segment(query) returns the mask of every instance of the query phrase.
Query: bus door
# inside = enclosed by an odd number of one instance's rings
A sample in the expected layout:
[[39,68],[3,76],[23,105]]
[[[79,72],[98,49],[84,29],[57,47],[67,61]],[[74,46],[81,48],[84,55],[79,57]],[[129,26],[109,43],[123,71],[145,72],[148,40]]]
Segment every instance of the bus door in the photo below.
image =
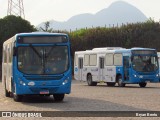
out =
[[104,57],[100,57],[99,60],[99,80],[103,80],[102,81],[105,79],[104,76]]
[[78,72],[78,76],[79,80],[82,80],[82,76],[83,64],[83,58],[78,58],[78,70],[79,68]]
[[129,56],[123,56],[123,63],[124,75],[124,79],[125,81],[129,80],[129,69],[130,67]]

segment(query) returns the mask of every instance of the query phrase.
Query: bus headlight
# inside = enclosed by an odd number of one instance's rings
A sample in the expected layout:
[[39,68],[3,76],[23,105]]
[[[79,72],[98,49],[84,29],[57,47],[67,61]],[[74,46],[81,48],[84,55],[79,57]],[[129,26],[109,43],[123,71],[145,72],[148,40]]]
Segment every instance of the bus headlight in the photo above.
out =
[[156,77],[159,77],[159,74],[156,74]]
[[23,83],[24,86],[27,84]]
[[63,81],[65,82],[61,83],[64,85],[69,81],[67,79]]
[[26,86],[24,85],[26,85],[25,82],[23,82],[21,78],[18,78],[19,82],[19,84]]
[[64,84],[68,83],[69,77],[63,81],[62,85],[66,85]]
[[138,76],[134,74],[133,76],[136,78]]

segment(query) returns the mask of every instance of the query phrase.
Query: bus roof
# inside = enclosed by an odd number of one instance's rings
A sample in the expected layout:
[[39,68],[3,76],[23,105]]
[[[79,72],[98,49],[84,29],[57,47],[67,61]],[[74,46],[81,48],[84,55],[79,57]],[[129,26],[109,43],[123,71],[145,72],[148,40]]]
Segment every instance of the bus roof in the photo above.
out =
[[19,33],[14,36],[16,36],[23,35],[21,36],[25,35],[23,36],[28,35],[68,35],[64,33],[56,33],[42,32],[31,32],[29,33]]
[[39,35],[63,35],[67,36],[67,34],[63,33],[56,33],[42,32],[30,32],[28,33],[19,33],[15,34],[15,35],[4,42],[3,45],[7,44],[11,42],[14,42],[15,41],[17,36],[23,36],[36,35],[34,36]]
[[151,48],[146,48],[134,47],[135,48],[131,48],[131,50],[155,50],[157,49]]
[[104,47],[102,48],[94,48],[91,50],[114,50],[125,49],[127,48],[117,47]]
[[136,48],[138,47],[129,49],[123,48],[117,47],[119,48],[114,49],[114,46],[113,49],[103,48],[95,48],[91,50],[81,51],[76,51],[75,54],[92,54],[96,53],[94,54],[99,53],[99,54],[102,53],[102,54],[105,53],[129,53],[133,50],[155,50],[157,49],[147,48]]
[[[117,50],[87,50],[87,51],[76,51],[75,54],[95,54],[98,53],[98,54],[104,54],[104,53],[117,53],[120,52],[120,51],[117,51]],[[128,50],[123,52],[130,52]],[[126,50],[126,49],[125,49]],[[122,52],[122,51],[121,51]]]

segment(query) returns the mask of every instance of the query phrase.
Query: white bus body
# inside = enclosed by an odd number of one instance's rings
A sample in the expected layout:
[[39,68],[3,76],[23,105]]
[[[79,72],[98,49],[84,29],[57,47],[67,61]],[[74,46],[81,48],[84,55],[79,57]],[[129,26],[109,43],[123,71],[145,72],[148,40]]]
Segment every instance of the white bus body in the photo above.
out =
[[[118,47],[112,48],[114,47],[111,47],[107,48],[94,48],[93,50],[89,50],[85,51],[75,52],[75,58],[74,67],[75,65],[74,76],[76,80],[78,80],[87,81],[87,77],[90,77],[90,74],[92,77],[93,85],[96,85],[97,82],[105,82],[109,85],[115,84],[116,80],[116,66],[106,66],[105,63],[106,62],[109,64],[109,62],[113,62],[111,61],[113,60],[108,61],[105,61],[106,54],[109,55],[115,53],[115,49],[125,49],[123,48]],[[120,63],[117,64],[122,64],[122,58],[121,54],[117,53],[114,56],[116,61]],[[120,54],[120,57],[116,57],[119,56]],[[83,62],[84,60],[84,64]]]

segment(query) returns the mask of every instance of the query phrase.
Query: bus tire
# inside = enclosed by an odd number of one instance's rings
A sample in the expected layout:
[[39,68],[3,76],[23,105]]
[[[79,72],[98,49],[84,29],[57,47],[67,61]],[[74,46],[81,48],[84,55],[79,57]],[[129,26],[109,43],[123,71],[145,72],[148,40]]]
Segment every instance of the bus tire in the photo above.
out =
[[87,75],[87,80],[88,86],[96,86],[97,84],[97,82],[93,82],[92,79],[92,75],[90,74]]
[[121,87],[125,87],[125,83],[123,83],[122,78],[121,76],[118,76],[118,80],[117,83],[118,81],[118,86]]
[[116,83],[114,82],[107,82],[107,86],[111,86],[111,87],[115,86]]
[[53,94],[54,99],[56,102],[60,102],[63,101],[65,94]]
[[6,88],[6,82],[5,85],[5,95],[6,97],[10,97],[10,92],[8,92],[8,90]]
[[146,87],[147,83],[145,82],[143,82],[138,84],[140,85],[138,86],[142,87]]
[[13,96],[14,101],[17,102],[21,102],[23,97],[22,95],[18,95],[14,93]]

